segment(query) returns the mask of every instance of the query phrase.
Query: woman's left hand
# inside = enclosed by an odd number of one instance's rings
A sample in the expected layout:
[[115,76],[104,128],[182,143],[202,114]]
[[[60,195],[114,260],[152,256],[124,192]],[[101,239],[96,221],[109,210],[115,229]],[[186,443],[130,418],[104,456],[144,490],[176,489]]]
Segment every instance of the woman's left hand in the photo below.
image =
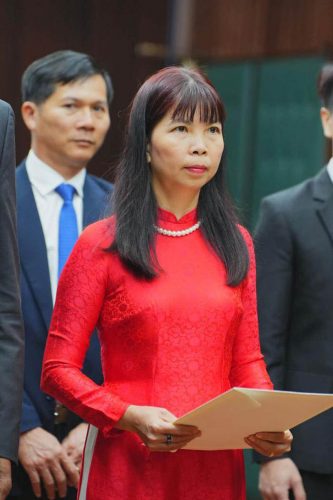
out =
[[290,451],[293,438],[291,431],[287,430],[283,432],[259,432],[244,438],[245,442],[256,451],[270,458],[274,457],[278,457],[283,454]]

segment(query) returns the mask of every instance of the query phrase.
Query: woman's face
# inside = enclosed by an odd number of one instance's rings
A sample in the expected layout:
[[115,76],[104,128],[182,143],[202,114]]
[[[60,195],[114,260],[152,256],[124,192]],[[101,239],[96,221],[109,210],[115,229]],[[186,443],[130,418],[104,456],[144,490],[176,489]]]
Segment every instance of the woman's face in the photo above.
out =
[[153,188],[157,197],[160,192],[164,194],[170,193],[174,196],[177,189],[182,191],[186,189],[198,191],[216,174],[224,148],[224,143],[221,122],[212,123],[200,122],[200,111],[196,111],[192,122],[172,120],[173,109],[169,111],[153,129],[150,142],[148,146],[148,157],[151,167]]

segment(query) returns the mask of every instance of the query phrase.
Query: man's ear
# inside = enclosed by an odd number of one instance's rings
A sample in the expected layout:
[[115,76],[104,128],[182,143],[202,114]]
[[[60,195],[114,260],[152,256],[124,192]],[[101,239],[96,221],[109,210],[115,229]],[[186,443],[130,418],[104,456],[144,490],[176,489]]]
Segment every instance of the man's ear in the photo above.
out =
[[324,107],[320,107],[320,115],[322,124],[323,132],[326,138],[333,139],[333,117],[331,112],[328,108]]
[[38,108],[36,104],[34,102],[28,101],[24,101],[21,107],[21,114],[24,122],[27,127],[30,131],[34,130],[36,126],[36,121],[38,112]]

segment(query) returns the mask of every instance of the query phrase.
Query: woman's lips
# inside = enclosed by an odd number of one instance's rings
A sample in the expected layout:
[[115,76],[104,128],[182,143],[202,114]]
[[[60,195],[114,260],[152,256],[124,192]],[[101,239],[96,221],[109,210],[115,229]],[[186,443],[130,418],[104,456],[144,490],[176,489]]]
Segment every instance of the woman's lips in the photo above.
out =
[[191,173],[197,174],[201,174],[206,172],[207,171],[207,167],[203,165],[192,165],[184,168]]

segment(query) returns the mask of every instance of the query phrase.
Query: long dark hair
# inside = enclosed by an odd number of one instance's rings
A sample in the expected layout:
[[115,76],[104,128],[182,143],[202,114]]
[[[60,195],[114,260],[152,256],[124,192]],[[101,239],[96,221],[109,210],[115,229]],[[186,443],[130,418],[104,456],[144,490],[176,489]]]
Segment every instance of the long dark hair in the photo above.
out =
[[[161,70],[145,81],[138,91],[132,103],[122,159],[118,167],[113,204],[116,221],[115,239],[110,248],[111,251],[116,251],[125,265],[136,275],[149,279],[156,277],[160,269],[155,251],[155,227],[157,215],[157,205],[151,182],[151,175],[146,153],[153,129],[169,110],[174,109],[172,119],[192,121],[197,108],[200,113],[200,120],[207,123],[224,122],[225,116],[224,108],[218,93],[206,76],[197,70],[181,67],[169,67]],[[201,189],[198,204],[198,216],[201,221],[201,231],[208,242],[226,266],[229,285],[235,286],[240,283],[247,273],[249,259],[246,245],[237,225],[235,213],[225,187],[223,161],[222,155],[221,163],[215,176]]]

